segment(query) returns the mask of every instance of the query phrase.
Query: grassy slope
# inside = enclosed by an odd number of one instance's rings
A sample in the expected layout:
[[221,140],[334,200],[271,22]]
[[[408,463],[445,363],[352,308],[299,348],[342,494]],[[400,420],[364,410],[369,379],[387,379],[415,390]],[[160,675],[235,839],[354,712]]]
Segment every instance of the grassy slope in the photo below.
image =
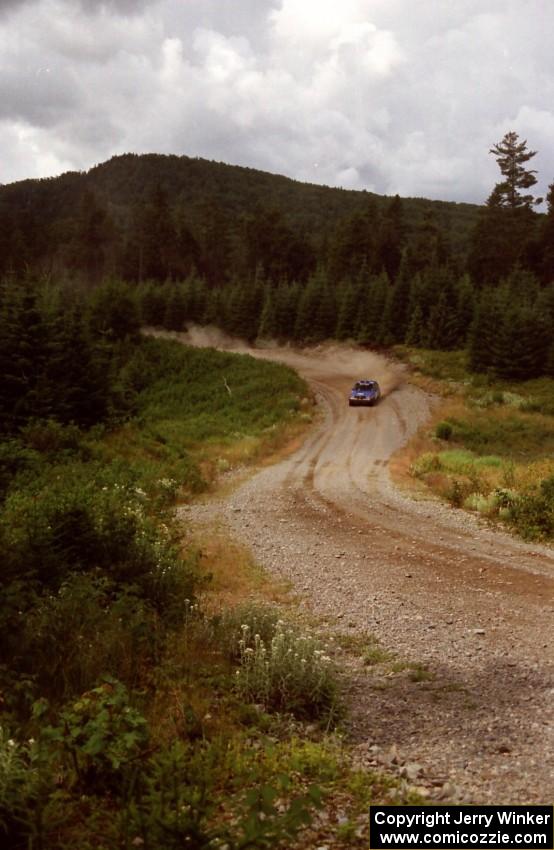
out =
[[142,343],[142,351],[131,365],[129,380],[139,386],[136,416],[119,429],[92,443],[91,450],[101,461],[124,466],[132,472],[140,486],[155,491],[161,481],[169,482],[182,498],[204,491],[216,481],[219,474],[234,466],[248,464],[278,449],[311,421],[311,403],[307,387],[295,373],[282,366],[255,360],[247,355],[231,355],[212,350],[188,348],[176,342],[148,339]]
[[423,484],[426,489],[460,507],[475,511],[488,518],[506,523],[525,537],[534,539],[554,537],[554,505],[545,484],[554,474],[554,379],[542,378],[516,384],[468,374],[465,352],[426,351],[397,347],[396,354],[413,366],[412,382],[443,397],[431,423],[424,428],[394,462],[397,477],[406,480],[407,473]]

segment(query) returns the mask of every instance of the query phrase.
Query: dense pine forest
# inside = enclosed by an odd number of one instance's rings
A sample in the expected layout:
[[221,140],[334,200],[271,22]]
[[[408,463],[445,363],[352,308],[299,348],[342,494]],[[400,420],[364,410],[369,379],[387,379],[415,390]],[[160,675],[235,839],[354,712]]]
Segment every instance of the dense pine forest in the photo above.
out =
[[141,322],[179,330],[188,321],[214,324],[247,339],[272,338],[310,344],[327,338],[350,339],[375,347],[400,343],[440,350],[468,349],[471,369],[515,379],[553,373],[552,329],[554,322],[554,183],[549,187],[546,215],[535,212],[536,199],[528,192],[536,182],[535,172],[526,166],[535,154],[512,132],[491,149],[502,174],[484,207],[376,195],[297,183],[286,178],[197,159],[157,155],[121,155],[85,174],[69,173],[53,179],[20,182],[0,188],[0,269],[8,288],[23,276],[49,280],[83,290],[97,287],[107,280],[124,282]]

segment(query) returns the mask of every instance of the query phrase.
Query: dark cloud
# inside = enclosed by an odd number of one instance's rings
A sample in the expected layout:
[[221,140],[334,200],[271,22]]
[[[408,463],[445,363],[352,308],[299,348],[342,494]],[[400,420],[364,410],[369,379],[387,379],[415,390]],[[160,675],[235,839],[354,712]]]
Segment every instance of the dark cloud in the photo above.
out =
[[38,0],[0,0],[0,14],[7,12],[32,2],[38,2]]
[[482,202],[497,178],[497,166],[487,150],[513,128],[539,152],[535,160],[543,192],[554,176],[554,76],[550,35],[554,21],[554,7],[549,0],[469,0],[448,4],[441,0],[410,4],[399,0],[194,0],[0,0],[0,77],[0,119],[3,129],[3,183],[32,164],[38,174],[71,166],[81,169],[123,150],[172,152],[199,155],[287,174],[295,178],[376,191]]
[[[156,0],[65,0],[68,4],[80,6],[85,11],[91,13],[102,11],[121,13],[129,15],[140,14],[146,5],[151,5],[155,4]],[[42,0],[0,0],[0,15],[4,12],[8,12],[23,6],[34,4],[38,5]]]
[[89,12],[108,11],[112,11],[129,15],[140,14],[147,5],[156,5],[156,0],[76,0],[84,10]]

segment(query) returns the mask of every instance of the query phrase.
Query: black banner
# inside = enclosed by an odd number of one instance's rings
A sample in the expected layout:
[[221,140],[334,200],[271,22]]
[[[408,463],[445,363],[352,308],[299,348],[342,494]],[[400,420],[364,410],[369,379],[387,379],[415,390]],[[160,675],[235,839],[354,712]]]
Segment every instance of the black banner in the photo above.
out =
[[447,805],[443,806],[370,806],[370,850],[394,847],[430,848],[464,848],[498,850],[505,848],[527,848],[531,850],[553,850],[553,806],[456,806]]

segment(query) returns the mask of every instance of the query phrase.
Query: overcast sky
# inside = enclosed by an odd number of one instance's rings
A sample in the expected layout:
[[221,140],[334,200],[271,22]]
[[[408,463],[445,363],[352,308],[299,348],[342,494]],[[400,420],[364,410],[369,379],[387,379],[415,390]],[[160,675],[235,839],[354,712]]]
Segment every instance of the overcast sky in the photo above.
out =
[[538,152],[533,161],[542,194],[554,179],[554,0],[219,0],[0,0],[0,183],[75,170],[85,170],[115,154],[131,151],[185,154],[263,169],[302,180],[378,192],[482,203],[501,175],[489,148],[511,129]]

